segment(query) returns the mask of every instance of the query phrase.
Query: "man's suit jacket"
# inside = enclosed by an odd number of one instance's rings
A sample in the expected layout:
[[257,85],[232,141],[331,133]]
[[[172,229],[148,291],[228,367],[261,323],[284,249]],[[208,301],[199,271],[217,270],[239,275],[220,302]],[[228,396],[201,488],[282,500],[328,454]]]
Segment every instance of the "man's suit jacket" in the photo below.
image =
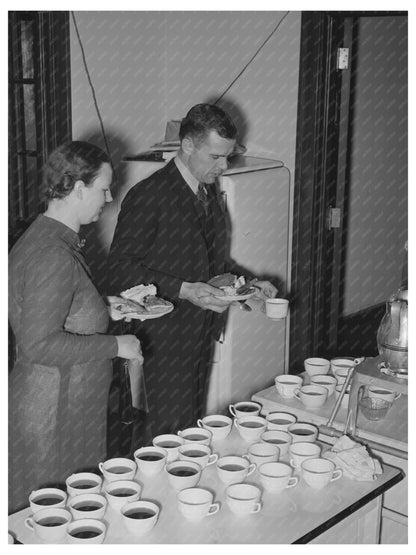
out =
[[[158,433],[174,430],[178,426],[192,425],[200,414],[207,383],[209,350],[213,336],[218,336],[224,317],[211,311],[206,311],[178,297],[182,282],[207,282],[209,278],[226,271],[226,251],[227,247],[225,215],[214,185],[207,187],[212,216],[211,233],[205,234],[198,211],[196,197],[181,175],[172,159],[167,165],[130,189],[122,203],[109,257],[107,293],[118,295],[121,291],[138,284],[156,284],[158,295],[174,303],[175,309],[169,314],[158,319],[137,323],[135,330],[142,343],[147,397],[154,431]],[[213,243],[209,252],[210,239]]]

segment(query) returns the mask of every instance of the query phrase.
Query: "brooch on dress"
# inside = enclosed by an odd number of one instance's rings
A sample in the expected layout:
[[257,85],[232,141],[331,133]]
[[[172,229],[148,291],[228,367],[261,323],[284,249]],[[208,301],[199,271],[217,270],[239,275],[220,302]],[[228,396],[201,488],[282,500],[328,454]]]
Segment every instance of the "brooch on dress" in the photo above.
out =
[[77,247],[81,249],[82,248],[84,247],[86,243],[86,239],[84,238],[85,239],[80,239],[77,244]]

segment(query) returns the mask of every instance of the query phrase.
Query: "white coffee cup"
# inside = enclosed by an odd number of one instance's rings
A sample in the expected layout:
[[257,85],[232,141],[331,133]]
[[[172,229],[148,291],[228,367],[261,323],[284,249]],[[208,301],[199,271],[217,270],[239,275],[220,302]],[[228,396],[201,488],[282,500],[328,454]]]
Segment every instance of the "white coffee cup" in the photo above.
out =
[[331,365],[330,361],[326,359],[318,357],[313,357],[305,360],[304,365],[305,370],[310,377],[317,375],[323,375],[328,373]]
[[211,516],[217,513],[220,507],[220,503],[213,503],[213,494],[208,490],[201,488],[189,488],[181,491],[177,494],[178,507],[183,516],[189,520],[198,521],[208,516]]
[[248,453],[242,456],[247,459],[252,463],[256,464],[257,468],[261,465],[267,462],[278,462],[280,455],[280,450],[277,445],[273,445],[269,443],[260,442],[252,444],[248,449]]
[[266,431],[262,434],[260,438],[262,442],[277,446],[279,449],[280,457],[284,457],[288,452],[289,446],[292,442],[292,438],[288,432],[277,430],[272,430],[270,431]]
[[133,480],[135,476],[137,469],[136,462],[126,458],[114,458],[108,460],[104,462],[100,462],[98,466],[100,470],[103,474],[107,482],[111,482],[123,480]]
[[94,493],[85,493],[83,494],[77,495],[70,498],[68,503],[68,507],[72,515],[74,520],[85,519],[85,518],[92,519],[96,519],[100,520],[103,519],[107,506],[107,499],[102,495]]
[[86,472],[82,473],[77,473],[73,474],[66,479],[67,492],[69,496],[73,496],[81,494],[89,493],[93,493],[97,494],[101,492],[102,484],[102,477],[94,473]]
[[[52,507],[50,508],[42,509],[33,514],[33,516],[25,519],[25,526],[31,530],[42,540],[49,543],[57,542],[65,537],[67,528],[72,519],[72,515],[68,510],[58,507]],[[50,526],[52,521],[54,525]]]
[[226,502],[229,508],[233,513],[241,516],[256,513],[261,510],[261,490],[257,487],[250,484],[236,483],[227,487],[226,492]]
[[197,421],[197,425],[208,430],[212,433],[212,440],[215,441],[220,440],[224,440],[230,434],[232,427],[232,419],[227,416],[219,415],[209,415]]
[[295,397],[301,401],[304,406],[310,409],[314,409],[322,407],[325,403],[328,397],[328,390],[326,387],[315,385],[306,385],[295,391]]
[[259,416],[261,409],[261,405],[255,402],[249,401],[242,401],[234,404],[229,404],[229,410],[232,415],[236,418],[247,416]]
[[266,316],[273,320],[278,320],[283,319],[287,317],[289,305],[289,301],[285,299],[279,298],[273,298],[269,299],[266,299],[265,303],[266,309]]
[[329,375],[326,374],[322,375],[315,375],[310,378],[310,385],[316,385],[321,386],[327,388],[328,392],[328,397],[332,395],[335,391],[335,388],[337,384],[337,380],[336,377]]
[[130,480],[121,480],[108,483],[104,489],[105,495],[111,507],[117,511],[119,511],[124,504],[131,501],[139,500],[142,489],[141,485],[134,481]]
[[288,399],[293,398],[295,394],[295,390],[299,389],[303,383],[303,377],[295,375],[284,374],[276,377],[275,380],[275,385],[278,392],[281,397]]
[[218,459],[218,454],[212,452],[210,447],[201,443],[196,445],[188,443],[189,444],[185,444],[179,448],[179,460],[183,460],[188,461],[195,462],[200,465],[201,469],[203,469],[207,466],[215,463]]
[[318,428],[314,425],[309,423],[301,422],[297,422],[289,427],[288,432],[292,438],[292,443],[303,442],[315,442],[318,436]]
[[298,482],[298,477],[293,475],[293,470],[289,465],[279,462],[270,462],[262,465],[259,469],[260,479],[265,489],[271,492],[279,492],[295,486]]
[[267,422],[265,418],[258,416],[244,416],[234,420],[234,423],[241,437],[244,441],[250,442],[254,442],[259,440],[262,434],[267,428]]
[[201,444],[210,445],[212,438],[212,432],[204,428],[196,427],[193,427],[178,431],[178,436],[183,438],[185,443],[196,443]]
[[134,458],[139,471],[145,475],[154,475],[162,471],[166,463],[168,454],[166,450],[159,447],[154,446],[152,447],[141,447],[134,452]]
[[342,385],[346,380],[346,378],[351,368],[354,368],[358,363],[360,359],[337,358],[333,358],[335,359],[331,359],[331,370],[334,375],[337,379],[338,385]]
[[35,513],[46,508],[64,508],[66,504],[67,498],[67,493],[57,488],[41,488],[41,489],[32,491],[29,498],[30,507],[33,513]]
[[159,518],[160,510],[159,506],[155,502],[144,500],[138,500],[125,504],[121,509],[121,513],[123,522],[129,532],[136,536],[142,536],[150,532],[156,524]]
[[256,464],[249,462],[246,458],[238,456],[223,456],[216,463],[218,475],[221,481],[226,484],[232,484],[242,482],[245,478],[253,473],[256,469]]
[[330,460],[322,458],[311,458],[302,462],[301,467],[303,479],[311,487],[315,489],[320,489],[332,482],[341,478],[343,473],[341,469],[336,469],[335,464]]
[[401,396],[401,393],[394,392],[394,391],[376,386],[369,386],[368,389],[368,397],[373,398],[378,398],[386,401],[391,404],[397,399]]
[[290,425],[297,421],[297,417],[291,413],[274,411],[275,412],[269,412],[266,417],[267,423],[267,430],[274,430],[287,431]]
[[307,442],[297,442],[290,445],[289,449],[290,465],[294,468],[299,469],[303,461],[312,458],[319,458],[321,454],[321,447],[315,443]]
[[179,447],[185,443],[183,438],[175,434],[164,434],[156,436],[153,440],[153,445],[161,448],[167,451],[167,462],[172,462],[178,458]]
[[192,461],[178,460],[169,463],[165,466],[169,481],[173,488],[178,491],[184,489],[196,486],[200,479],[202,470],[199,464]]
[[83,518],[85,519],[75,520],[69,524],[66,532],[67,542],[71,544],[101,544],[104,540],[107,528],[105,523],[100,520],[88,518]]

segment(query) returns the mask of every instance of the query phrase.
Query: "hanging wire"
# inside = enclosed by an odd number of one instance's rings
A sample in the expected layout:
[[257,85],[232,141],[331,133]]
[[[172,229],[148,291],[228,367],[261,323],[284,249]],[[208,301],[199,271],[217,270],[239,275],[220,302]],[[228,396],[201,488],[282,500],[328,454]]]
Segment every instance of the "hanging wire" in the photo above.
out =
[[231,83],[225,90],[217,99],[214,104],[217,104],[225,95],[244,72],[251,63],[257,56],[262,49],[278,29],[283,21],[291,11],[287,11],[282,17],[277,24],[273,30],[263,42],[252,57],[234,79]]
[[112,158],[107,139],[103,122],[98,105],[94,87],[91,79],[87,64],[84,50],[82,41],[79,32],[74,12],[70,11],[77,36],[81,51],[84,66],[88,80],[92,93],[94,104],[100,124],[103,137],[107,153],[109,157],[115,183],[117,186],[118,182],[117,175],[113,163]]

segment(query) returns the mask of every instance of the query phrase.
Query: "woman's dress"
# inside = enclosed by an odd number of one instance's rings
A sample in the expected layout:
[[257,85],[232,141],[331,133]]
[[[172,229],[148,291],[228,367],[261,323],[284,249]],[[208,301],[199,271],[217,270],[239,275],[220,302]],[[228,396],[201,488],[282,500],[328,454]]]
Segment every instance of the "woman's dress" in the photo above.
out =
[[112,376],[112,360],[117,354],[117,342],[115,337],[107,335],[108,313],[104,303],[91,281],[88,267],[81,252],[78,235],[66,225],[41,214],[15,245],[9,257],[9,317],[16,340],[17,359],[9,378],[9,511],[14,511],[28,505],[28,496],[32,490],[51,485],[62,484],[71,473],[94,468],[106,455],[106,422],[108,394]]

